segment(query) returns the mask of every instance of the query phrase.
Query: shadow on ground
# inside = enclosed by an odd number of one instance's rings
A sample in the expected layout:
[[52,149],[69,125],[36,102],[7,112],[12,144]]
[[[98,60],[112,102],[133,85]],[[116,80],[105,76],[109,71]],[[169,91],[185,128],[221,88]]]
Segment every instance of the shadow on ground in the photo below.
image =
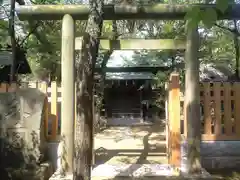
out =
[[[165,129],[165,121],[159,121],[151,125],[137,126],[122,126],[112,127],[103,131],[95,137],[95,168],[99,165],[106,164],[113,165],[117,165],[132,164],[125,170],[127,174],[131,174],[139,168],[139,164],[167,164],[166,152]],[[121,175],[123,172],[125,175],[125,172],[121,171]],[[125,177],[122,178],[125,179]]]
[[[186,178],[177,176],[154,176],[146,172],[143,177],[131,177],[132,173],[139,170],[139,164],[167,164],[166,152],[165,135],[165,121],[159,121],[152,125],[142,126],[125,126],[111,127],[96,135],[95,140],[95,168],[99,165],[103,164],[116,165],[121,165],[128,164],[129,166],[114,177],[106,177],[96,176],[92,177],[92,180],[145,180],[151,179],[152,180],[179,180],[190,179]],[[205,178],[205,179],[224,179],[219,177]],[[122,174],[129,174],[129,176],[122,176]],[[199,180],[204,178],[193,178]]]

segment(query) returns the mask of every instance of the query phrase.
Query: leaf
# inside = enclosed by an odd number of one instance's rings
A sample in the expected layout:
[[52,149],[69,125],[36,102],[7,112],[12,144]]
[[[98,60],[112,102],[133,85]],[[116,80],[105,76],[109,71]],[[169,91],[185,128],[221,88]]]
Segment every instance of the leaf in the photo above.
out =
[[217,19],[217,13],[214,9],[210,8],[207,9],[201,13],[202,21],[204,25],[208,28],[211,28],[213,26]]
[[197,26],[201,19],[200,16],[201,11],[199,7],[194,7],[188,11],[185,16],[185,20],[187,20],[187,28],[193,28]]
[[105,20],[103,23],[103,31],[106,32],[112,32],[112,21],[110,20]]
[[186,19],[184,20],[196,19],[197,21],[201,11],[199,7],[194,7],[189,10],[187,12],[184,18]]
[[229,0],[216,0],[216,5],[217,9],[221,11],[223,13],[227,10],[229,2]]
[[2,20],[0,20],[0,29],[4,29],[7,30],[8,28],[8,21]]
[[165,33],[169,33],[173,31],[173,24],[169,23],[165,23],[163,26],[163,32]]

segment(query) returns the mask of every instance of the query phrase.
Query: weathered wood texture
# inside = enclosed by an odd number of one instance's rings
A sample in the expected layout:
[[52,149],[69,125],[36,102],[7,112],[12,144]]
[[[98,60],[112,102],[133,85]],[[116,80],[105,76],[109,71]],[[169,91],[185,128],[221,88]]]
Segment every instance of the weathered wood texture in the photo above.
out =
[[[135,6],[137,5],[130,6],[132,5],[105,5],[103,10],[104,12],[103,19],[108,20],[112,20],[117,19],[115,20],[130,19],[152,19],[175,20],[183,20],[188,10],[194,7],[201,7],[201,9],[213,8],[216,9],[216,5],[212,4],[201,4],[179,5],[159,4],[154,5],[143,5]],[[24,5],[26,6],[21,6],[16,8],[17,13],[21,21],[22,20],[30,19],[39,20],[61,20],[64,14],[71,14],[75,20],[87,20],[90,12],[89,6],[85,5],[36,5],[32,6],[28,5]],[[223,13],[217,10],[218,19],[240,19],[240,14],[239,10],[240,8],[240,4],[235,4],[233,5],[229,5],[228,9]]]
[[[240,105],[239,101],[240,95],[240,82],[229,83],[231,82],[201,82],[200,85],[201,122],[201,127],[202,141],[233,141],[240,140]],[[184,127],[184,134],[186,133],[187,129]],[[184,101],[182,97],[180,101]]]
[[[200,110],[201,114],[201,125],[198,127],[201,131],[201,151],[200,149],[201,160],[204,168],[220,168],[238,167],[240,154],[238,153],[237,148],[239,146],[240,138],[240,110],[239,112],[240,106],[239,100],[240,96],[240,82],[201,82],[199,85]],[[181,151],[182,167],[186,166],[188,146],[186,135],[181,143]],[[184,114],[181,114],[181,120],[187,121],[184,117],[185,112],[186,114],[186,109],[184,107],[184,96],[182,96],[177,100],[182,101],[181,105],[181,109],[185,109],[185,110],[180,111]],[[172,113],[179,113],[177,110],[171,112],[169,108],[169,118]],[[186,125],[183,129],[182,134],[187,134]],[[173,124],[169,120],[169,126],[177,126]],[[167,146],[171,148],[170,144]],[[231,164],[230,162],[234,162]],[[171,140],[167,141],[170,142]]]
[[[100,47],[98,48],[105,50],[139,50],[143,49],[148,50],[164,50],[183,49],[184,51],[186,44],[185,46],[186,42],[184,40],[178,39],[131,39],[111,40],[107,40],[101,39],[100,42]],[[75,49],[80,51],[82,42],[82,37],[77,37],[75,40]]]
[[180,89],[179,78],[179,74],[173,73],[170,76],[170,80],[168,88],[169,88],[168,97],[168,124],[168,131],[167,129],[168,135],[168,146],[169,158],[168,156],[169,163],[178,167],[180,166],[180,160],[181,162],[180,155],[181,157],[180,150],[181,137],[180,126],[180,100],[179,102],[180,96]]

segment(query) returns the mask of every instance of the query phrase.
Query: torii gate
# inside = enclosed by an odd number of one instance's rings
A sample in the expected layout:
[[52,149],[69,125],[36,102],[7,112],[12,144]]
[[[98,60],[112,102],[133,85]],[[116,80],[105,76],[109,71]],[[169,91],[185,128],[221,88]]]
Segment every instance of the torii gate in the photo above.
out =
[[[75,87],[74,78],[75,66],[74,51],[81,49],[81,38],[75,38],[74,32],[75,30],[75,25],[74,20],[87,20],[89,13],[89,7],[86,5],[36,5],[32,6],[21,6],[16,9],[20,20],[25,20],[29,19],[36,20],[62,20],[62,53],[61,57],[62,69],[62,100],[61,112],[62,114],[61,127],[63,127],[60,134],[66,136],[67,162],[69,166],[68,172],[72,172],[72,168],[74,144],[74,132],[71,130],[74,129],[74,119],[75,92],[74,94]],[[185,47],[185,41],[179,40],[164,39],[160,40],[145,40],[144,44],[141,40],[131,39],[133,40],[117,40],[113,41],[105,40],[100,40],[100,46],[104,49],[108,49],[112,47],[116,50],[121,50],[126,49],[130,50],[137,49],[186,49],[186,55],[185,59],[187,63],[186,74],[186,88],[185,93],[187,98],[185,102],[189,109],[196,109],[196,104],[192,103],[193,102],[199,103],[199,99],[198,95],[194,97],[187,97],[190,94],[196,94],[195,91],[199,89],[199,77],[197,73],[199,66],[197,54],[198,52],[198,46],[193,46],[193,43],[198,43],[198,33],[197,28],[188,31],[186,40],[187,44]],[[240,19],[240,4],[229,6],[225,13],[219,12],[214,4],[203,5],[179,5],[157,4],[152,6],[148,5],[143,6],[117,5],[105,5],[103,19],[108,20],[137,19],[179,20],[183,20],[188,10],[196,6],[203,9],[212,8],[217,11],[219,19]],[[196,126],[200,121],[200,114],[198,118],[194,111],[186,111],[187,131]],[[180,135],[178,134],[172,138],[175,138],[174,142],[180,143]],[[192,133],[186,135],[191,138],[196,134]],[[179,167],[179,161],[171,162]],[[189,86],[189,77],[194,82]],[[180,132],[177,128],[176,132]],[[174,129],[172,129],[173,133],[174,135]]]

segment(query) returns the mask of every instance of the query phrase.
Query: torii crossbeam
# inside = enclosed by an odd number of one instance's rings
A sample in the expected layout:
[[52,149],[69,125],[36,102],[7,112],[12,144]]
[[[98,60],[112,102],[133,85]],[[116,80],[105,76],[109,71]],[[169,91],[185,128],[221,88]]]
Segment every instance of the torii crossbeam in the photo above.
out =
[[[224,13],[217,9],[215,4],[201,4],[179,5],[157,4],[153,5],[134,5],[136,6],[130,5],[104,5],[104,12],[103,16],[104,20],[112,20],[135,19],[147,19],[170,20],[182,20],[190,9],[194,7],[198,7],[202,9],[207,9],[212,8],[216,10],[218,15],[218,19],[240,19],[240,4],[233,4],[228,7]],[[76,20],[87,20],[89,13],[89,6],[85,5],[35,5],[31,6],[25,5],[27,6],[21,6],[16,9],[18,15],[21,20],[31,19],[36,20],[61,20],[65,14],[69,14]]]
[[[35,5],[31,6],[20,6],[16,8],[16,11],[20,20],[63,20],[62,33],[62,90],[62,102],[61,111],[63,115],[61,122],[62,129],[61,136],[66,138],[64,144],[66,152],[65,157],[69,172],[72,172],[73,153],[74,143],[74,134],[71,130],[75,128],[74,123],[75,117],[74,108],[75,102],[74,91],[75,87],[74,78],[75,65],[74,56],[75,49],[74,20],[87,20],[90,13],[89,6],[85,5]],[[188,11],[194,7],[198,7],[203,10],[210,8],[215,9],[217,13],[217,17],[219,20],[226,19],[240,19],[240,4],[230,4],[224,13],[217,9],[216,4],[201,4],[179,5],[158,4],[154,5],[137,5],[133,6],[127,5],[105,5],[104,8],[103,20],[110,20],[135,19],[141,19],[176,20],[183,20]],[[199,89],[199,79],[196,72],[198,72],[198,59],[197,55],[198,49],[198,32],[196,27],[195,29],[187,32],[187,45],[185,46],[181,43],[173,45],[175,40],[169,41],[167,48],[161,44],[151,41],[151,48],[156,49],[159,47],[163,49],[182,49],[186,48],[186,57],[185,59],[189,64],[186,69],[187,75],[189,78],[191,75],[191,86],[188,86],[188,93],[190,94]],[[172,130],[171,133],[174,134],[172,144],[175,148],[175,152],[172,153],[172,158],[171,163],[177,166],[180,164],[180,155],[179,157],[181,136],[178,132],[179,127],[176,126],[177,130]],[[200,116],[197,118],[193,111],[191,112],[187,112],[188,114],[189,129],[195,127],[194,122],[200,121]],[[115,49],[132,49],[134,45],[126,44],[121,46],[121,41],[115,42]],[[198,106],[199,100],[196,95],[191,97],[191,102],[195,102],[195,104],[188,104],[190,109]],[[99,44],[106,49],[109,49],[111,44],[110,41],[103,41]],[[146,44],[141,48],[138,41],[135,45],[140,49],[145,49]],[[83,49],[76,43],[76,49]],[[76,42],[79,42],[77,38]],[[185,83],[188,83],[186,79]],[[176,122],[179,119],[175,119]]]

